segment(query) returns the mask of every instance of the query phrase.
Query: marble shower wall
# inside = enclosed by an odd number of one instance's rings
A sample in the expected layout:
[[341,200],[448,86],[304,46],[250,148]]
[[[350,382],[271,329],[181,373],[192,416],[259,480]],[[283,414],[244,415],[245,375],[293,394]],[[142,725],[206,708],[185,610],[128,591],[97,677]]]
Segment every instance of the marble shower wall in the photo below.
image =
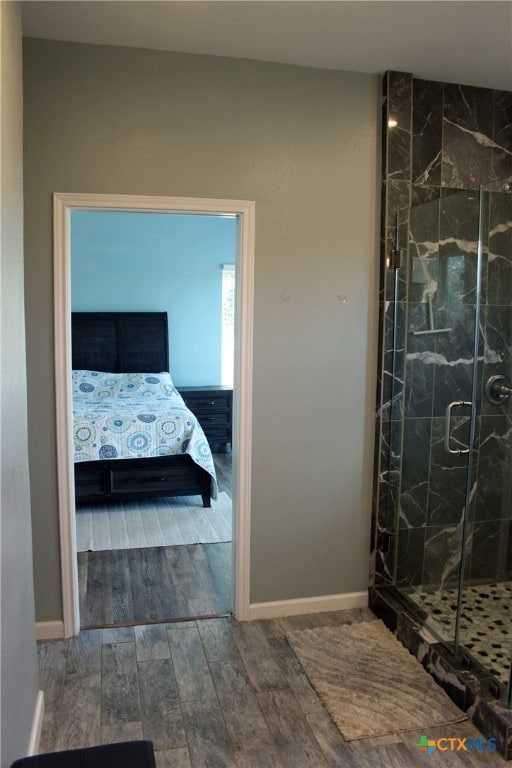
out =
[[[380,584],[393,570],[396,543],[399,580],[404,584],[448,584],[458,571],[465,472],[463,458],[449,456],[443,451],[444,409],[450,400],[469,397],[472,364],[479,198],[470,192],[483,184],[512,175],[512,93],[419,80],[407,73],[389,72],[384,75],[382,181],[380,348],[374,506],[375,584]],[[483,405],[477,428],[476,474],[469,539],[472,554],[467,577],[476,580],[512,577],[512,553],[510,549],[511,485],[512,447],[512,409]],[[511,374],[512,282],[512,195],[490,194],[486,211],[489,235],[489,253],[484,272],[484,299],[482,304],[480,366],[486,377],[494,366]],[[401,210],[399,227],[400,245],[422,260],[408,271],[387,269],[386,260],[396,244],[396,213]],[[451,327],[450,333],[414,336],[411,331],[427,329],[428,313],[426,291],[434,285],[432,304],[436,328]],[[468,421],[463,410],[454,413],[452,434],[455,445],[468,443]],[[386,532],[397,528],[400,534],[390,540]],[[392,516],[399,500],[399,520]],[[401,494],[398,498],[400,470],[402,474]]]

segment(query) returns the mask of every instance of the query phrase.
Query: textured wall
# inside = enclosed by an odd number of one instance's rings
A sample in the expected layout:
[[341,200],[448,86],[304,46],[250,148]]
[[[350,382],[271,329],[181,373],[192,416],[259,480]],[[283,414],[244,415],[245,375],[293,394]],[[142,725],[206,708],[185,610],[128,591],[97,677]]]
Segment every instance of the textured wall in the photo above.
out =
[[248,199],[256,201],[256,222],[252,474],[251,601],[258,602],[360,591],[366,589],[370,530],[377,301],[376,240],[378,77],[221,58],[27,39],[24,60],[25,88],[26,264],[30,428],[37,613],[39,619],[58,619],[61,613],[56,486],[52,318],[51,195],[52,191],[147,194]]
[[1,572],[1,739],[1,767],[8,768],[13,760],[27,753],[38,688],[38,672],[35,637],[28,459],[23,283],[23,225],[21,27],[18,3],[0,3],[1,134],[0,169],[2,207],[0,217],[1,287],[1,354],[2,360],[0,384],[1,434],[0,450],[1,466],[0,486]]

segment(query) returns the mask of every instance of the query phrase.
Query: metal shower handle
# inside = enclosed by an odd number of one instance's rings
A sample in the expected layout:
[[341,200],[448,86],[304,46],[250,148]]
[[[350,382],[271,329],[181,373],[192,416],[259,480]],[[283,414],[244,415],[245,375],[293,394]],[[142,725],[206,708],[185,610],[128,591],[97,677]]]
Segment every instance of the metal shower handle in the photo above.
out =
[[471,401],[458,400],[450,402],[448,405],[445,412],[445,434],[444,445],[445,449],[449,454],[456,455],[469,454],[470,448],[465,448],[453,449],[450,447],[451,429],[451,416],[453,408],[458,407],[473,406]]

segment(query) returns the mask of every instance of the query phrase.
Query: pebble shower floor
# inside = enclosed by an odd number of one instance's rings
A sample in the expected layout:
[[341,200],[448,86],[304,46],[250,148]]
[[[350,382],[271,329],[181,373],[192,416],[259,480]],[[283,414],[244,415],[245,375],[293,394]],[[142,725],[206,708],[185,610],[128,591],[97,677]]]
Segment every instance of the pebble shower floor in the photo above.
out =
[[[512,654],[512,581],[465,587],[463,590],[460,633],[460,643],[494,676],[503,684],[508,685]],[[439,635],[445,639],[454,635],[458,589],[445,589],[431,592],[415,591],[408,596],[427,613],[434,629],[438,628]]]

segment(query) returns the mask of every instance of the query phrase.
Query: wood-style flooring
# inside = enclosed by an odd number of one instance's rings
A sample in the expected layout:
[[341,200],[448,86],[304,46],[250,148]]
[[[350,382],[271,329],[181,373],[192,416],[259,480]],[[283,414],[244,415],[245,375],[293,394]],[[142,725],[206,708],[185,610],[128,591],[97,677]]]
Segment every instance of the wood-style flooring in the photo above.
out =
[[86,628],[181,619],[201,616],[224,615],[232,610],[232,544],[228,543],[201,544],[78,553],[78,564],[81,628]]
[[289,618],[239,623],[230,618],[88,631],[68,640],[40,643],[40,681],[45,695],[45,712],[40,750],[44,752],[89,746],[121,740],[145,738],[153,741],[156,753],[157,768],[350,768],[471,768],[507,765],[500,756],[491,752],[433,752],[430,756],[417,749],[420,738],[483,738],[470,721],[429,729],[427,733],[397,733],[379,738],[346,742],[339,733],[304,674],[284,635],[291,630],[372,619],[370,610],[351,610]]
[[[232,610],[232,544],[225,543],[201,544],[77,553],[80,603],[80,621],[82,629],[141,623],[157,622],[227,614]],[[231,453],[214,454],[219,491],[224,491],[231,497]]]

